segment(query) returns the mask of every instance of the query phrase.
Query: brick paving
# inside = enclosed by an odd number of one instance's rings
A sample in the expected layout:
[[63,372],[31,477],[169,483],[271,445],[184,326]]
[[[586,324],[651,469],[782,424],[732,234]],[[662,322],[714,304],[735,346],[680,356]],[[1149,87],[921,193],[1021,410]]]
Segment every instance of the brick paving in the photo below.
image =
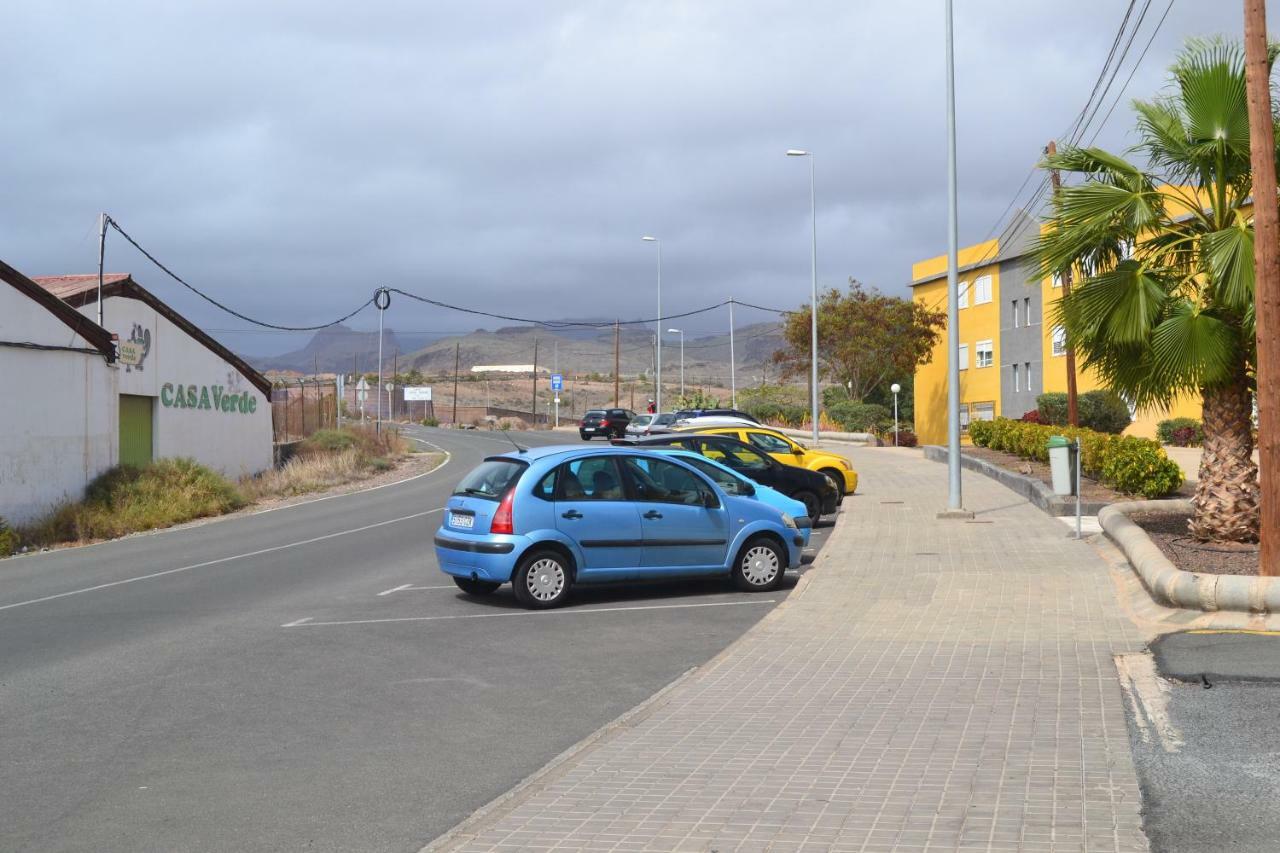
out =
[[1142,649],[1143,635],[1121,611],[1108,567],[1091,545],[1068,538],[1063,527],[991,480],[965,472],[966,507],[977,512],[974,522],[935,519],[946,499],[946,467],[907,450],[855,449],[848,452],[861,474],[860,494],[850,499],[833,538],[796,593],[724,653],[670,690],[649,708],[537,779],[504,803],[430,848],[472,851],[1089,851],[1145,851],[1139,796],[1113,654]]

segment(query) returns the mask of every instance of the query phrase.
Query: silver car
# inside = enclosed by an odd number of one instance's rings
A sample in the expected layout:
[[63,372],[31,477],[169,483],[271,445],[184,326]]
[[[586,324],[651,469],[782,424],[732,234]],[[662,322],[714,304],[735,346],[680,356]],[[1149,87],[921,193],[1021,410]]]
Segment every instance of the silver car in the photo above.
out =
[[646,434],[644,430],[656,416],[652,414],[640,414],[631,420],[625,429],[625,436],[632,438],[637,438]]

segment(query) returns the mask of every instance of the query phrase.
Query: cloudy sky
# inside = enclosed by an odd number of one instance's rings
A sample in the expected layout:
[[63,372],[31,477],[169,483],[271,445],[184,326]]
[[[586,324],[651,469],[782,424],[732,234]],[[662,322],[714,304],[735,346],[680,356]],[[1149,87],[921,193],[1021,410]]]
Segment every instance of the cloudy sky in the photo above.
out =
[[[50,2],[15,3],[6,9],[0,148],[0,258],[33,275],[96,270],[96,215],[103,209],[172,269],[247,314],[288,326],[321,323],[348,312],[383,283],[467,306],[538,318],[653,316],[655,252],[645,232],[663,239],[665,311],[672,313],[734,298],[790,308],[807,298],[809,283],[809,179],[806,161],[783,156],[789,146],[817,151],[819,274],[824,287],[855,277],[889,292],[904,293],[912,262],[945,251],[945,75],[942,1],[693,2],[293,2]],[[961,244],[987,237],[1048,139],[1066,130],[1087,99],[1124,13],[1127,0],[1084,0],[1074,3],[956,0]],[[1177,0],[1098,143],[1117,148],[1131,143],[1128,98],[1158,91],[1171,57],[1188,35],[1241,32],[1241,2]],[[107,268],[127,272],[241,351],[270,354],[297,346],[305,336],[258,332],[181,291],[118,237],[108,238]],[[456,332],[487,324],[478,318],[396,301],[387,324],[412,332]],[[1123,83],[1168,0],[1154,0],[1104,109]],[[688,322],[693,332],[719,330],[724,317]],[[352,325],[375,327],[372,309]]]

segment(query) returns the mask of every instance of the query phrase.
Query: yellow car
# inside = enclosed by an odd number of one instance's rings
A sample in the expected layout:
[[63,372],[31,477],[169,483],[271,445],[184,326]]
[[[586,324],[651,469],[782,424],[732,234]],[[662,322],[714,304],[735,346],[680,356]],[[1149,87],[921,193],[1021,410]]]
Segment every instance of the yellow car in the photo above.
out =
[[703,433],[727,435],[747,443],[768,454],[781,463],[804,468],[825,474],[834,480],[842,496],[856,492],[859,477],[848,460],[840,456],[808,448],[777,431],[767,427],[742,425],[705,428],[696,430]]

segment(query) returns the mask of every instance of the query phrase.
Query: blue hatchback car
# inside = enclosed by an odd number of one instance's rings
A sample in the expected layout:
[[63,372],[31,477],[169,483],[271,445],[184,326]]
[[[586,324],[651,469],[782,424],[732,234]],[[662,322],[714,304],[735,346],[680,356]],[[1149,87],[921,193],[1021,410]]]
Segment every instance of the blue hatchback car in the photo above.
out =
[[731,494],[696,468],[671,455],[621,447],[590,449],[555,445],[491,456],[466,475],[450,498],[434,540],[438,564],[467,594],[489,594],[510,580],[517,600],[529,608],[550,608],[564,603],[573,584],[648,578],[728,575],[744,591],[771,591],[780,585],[786,570],[799,567],[804,538],[792,517],[750,496]]

